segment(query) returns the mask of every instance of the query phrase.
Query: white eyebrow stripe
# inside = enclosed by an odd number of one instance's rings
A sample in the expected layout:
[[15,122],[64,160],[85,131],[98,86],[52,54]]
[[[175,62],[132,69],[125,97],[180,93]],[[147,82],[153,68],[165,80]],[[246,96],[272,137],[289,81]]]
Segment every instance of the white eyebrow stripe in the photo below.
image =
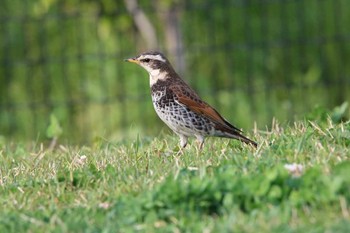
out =
[[165,63],[166,61],[161,55],[157,54],[158,55],[145,55],[140,58],[144,59],[148,59],[157,60],[161,61]]
[[159,60],[163,62],[166,62],[164,58],[162,56],[158,55],[154,56],[158,59],[156,60]]

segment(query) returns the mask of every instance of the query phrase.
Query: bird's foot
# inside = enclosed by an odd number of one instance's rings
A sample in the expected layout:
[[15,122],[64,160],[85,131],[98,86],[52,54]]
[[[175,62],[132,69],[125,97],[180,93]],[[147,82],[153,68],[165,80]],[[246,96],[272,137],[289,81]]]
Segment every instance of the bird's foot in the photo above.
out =
[[201,152],[202,152],[204,143],[204,138],[199,136],[198,135],[196,142],[197,140],[197,145],[196,150],[198,156]]

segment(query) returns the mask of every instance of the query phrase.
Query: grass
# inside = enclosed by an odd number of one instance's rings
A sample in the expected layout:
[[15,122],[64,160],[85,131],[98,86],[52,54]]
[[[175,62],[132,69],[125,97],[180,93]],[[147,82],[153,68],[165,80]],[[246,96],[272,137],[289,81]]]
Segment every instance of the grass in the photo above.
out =
[[[250,136],[259,142],[259,148],[255,150],[236,141],[224,139],[208,139],[202,152],[198,153],[193,142],[181,155],[177,155],[178,138],[173,135],[162,135],[153,139],[141,138],[120,143],[97,140],[91,145],[82,147],[65,145],[58,145],[53,151],[47,150],[41,143],[25,144],[3,142],[0,148],[0,182],[1,188],[0,232],[350,232],[350,161],[350,122],[335,124],[330,120],[324,121],[299,121],[290,126],[281,126],[275,121],[271,130],[262,131],[256,130]],[[295,163],[302,165],[302,170],[287,171],[285,165]]]

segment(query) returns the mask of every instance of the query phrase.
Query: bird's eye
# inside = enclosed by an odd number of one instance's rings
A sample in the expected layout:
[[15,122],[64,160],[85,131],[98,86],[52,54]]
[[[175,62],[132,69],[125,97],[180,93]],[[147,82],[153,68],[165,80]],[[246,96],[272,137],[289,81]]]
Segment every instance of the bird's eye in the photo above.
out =
[[142,61],[147,63],[151,60],[149,59],[143,59],[144,60]]

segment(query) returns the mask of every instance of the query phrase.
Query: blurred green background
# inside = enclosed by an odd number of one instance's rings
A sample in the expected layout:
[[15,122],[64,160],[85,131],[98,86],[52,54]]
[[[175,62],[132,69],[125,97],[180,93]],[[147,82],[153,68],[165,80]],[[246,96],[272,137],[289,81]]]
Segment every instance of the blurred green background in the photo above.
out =
[[150,98],[148,76],[144,70],[123,60],[146,50],[155,49],[164,52],[185,80],[208,102],[213,105],[230,121],[247,131],[256,123],[258,128],[264,128],[269,125],[274,117],[283,122],[289,122],[302,118],[316,107],[332,109],[350,99],[350,0],[270,0],[194,1],[176,0],[2,0],[0,11],[0,135],[6,139],[29,140],[46,140],[48,127],[57,124],[61,131],[60,138],[73,143],[88,142],[99,136],[113,140],[138,135],[157,135],[164,126],[154,112]]

